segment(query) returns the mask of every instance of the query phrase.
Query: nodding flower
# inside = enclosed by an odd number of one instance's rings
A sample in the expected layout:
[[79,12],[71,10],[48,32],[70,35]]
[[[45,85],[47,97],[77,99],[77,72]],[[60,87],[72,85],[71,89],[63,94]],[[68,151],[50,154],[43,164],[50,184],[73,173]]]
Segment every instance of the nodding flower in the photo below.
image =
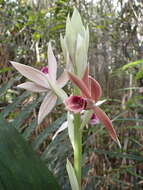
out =
[[[82,78],[80,78],[77,76],[69,72],[68,73],[69,79],[79,88],[81,92],[81,96],[80,97],[86,100],[86,109],[91,110],[93,110],[94,113],[99,120],[105,127],[109,133],[112,139],[116,141],[120,147],[121,147],[120,143],[116,134],[116,133],[115,129],[114,129],[111,121],[104,111],[95,105],[95,103],[99,100],[100,96],[101,98],[102,90],[99,83],[93,78],[90,76],[89,75],[89,71],[88,66],[85,70],[85,71]],[[76,108],[77,102],[72,100],[72,107]],[[71,104],[66,104],[66,106],[71,112],[71,109],[69,105],[71,105]],[[84,105],[80,106],[80,109],[76,109],[81,111],[82,108],[83,110]],[[72,98],[70,96],[70,99],[74,99],[76,97]],[[68,99],[64,101],[68,103]],[[75,106],[73,105],[75,102]]]

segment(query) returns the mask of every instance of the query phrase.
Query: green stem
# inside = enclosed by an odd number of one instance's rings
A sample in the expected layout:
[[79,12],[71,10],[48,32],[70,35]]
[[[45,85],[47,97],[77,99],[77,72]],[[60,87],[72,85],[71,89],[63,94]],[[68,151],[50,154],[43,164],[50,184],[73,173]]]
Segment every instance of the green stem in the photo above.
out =
[[80,114],[76,114],[74,117],[74,139],[75,143],[74,158],[74,167],[77,178],[79,184],[80,190],[81,188],[81,173],[82,157],[82,133],[80,127],[81,124],[80,119]]
[[[75,146],[74,155],[74,167],[77,178],[78,183],[79,185],[79,189],[81,189],[81,174],[82,158],[82,133],[81,126],[80,113],[76,114],[74,116],[74,142]],[[75,87],[74,92],[75,95],[79,95],[80,94],[79,89]]]

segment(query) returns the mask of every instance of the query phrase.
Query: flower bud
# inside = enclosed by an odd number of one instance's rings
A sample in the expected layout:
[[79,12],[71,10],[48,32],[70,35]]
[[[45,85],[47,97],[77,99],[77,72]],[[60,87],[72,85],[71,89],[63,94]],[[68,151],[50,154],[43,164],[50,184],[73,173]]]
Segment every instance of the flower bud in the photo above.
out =
[[99,124],[99,120],[95,113],[93,113],[89,122],[91,125],[96,125],[98,122]]
[[72,72],[76,74],[80,77],[82,77],[84,71],[87,65],[87,58],[89,42],[89,32],[88,27],[85,28],[82,22],[81,17],[77,9],[75,7],[73,14],[71,18],[67,17],[66,26],[66,32],[64,37],[61,36],[61,45],[66,62],[69,60],[67,57],[69,56],[71,62],[66,64],[72,64]]
[[48,67],[46,66],[44,67],[42,67],[41,70],[44,74],[48,74]]

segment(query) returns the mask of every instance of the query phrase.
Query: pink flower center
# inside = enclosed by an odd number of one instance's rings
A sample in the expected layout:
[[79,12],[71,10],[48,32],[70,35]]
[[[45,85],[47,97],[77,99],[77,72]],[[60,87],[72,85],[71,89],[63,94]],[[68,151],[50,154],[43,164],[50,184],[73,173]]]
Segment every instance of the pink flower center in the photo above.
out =
[[66,99],[64,103],[65,103],[67,109],[75,113],[76,113],[80,112],[86,108],[87,102],[85,99],[79,96],[70,96],[70,97]]
[[48,67],[46,66],[44,68],[43,66],[41,70],[44,74],[48,74]]
[[87,102],[84,100],[86,99],[84,99],[79,96],[73,96],[72,102],[73,106],[74,104],[80,107],[84,105],[84,109],[85,109]]

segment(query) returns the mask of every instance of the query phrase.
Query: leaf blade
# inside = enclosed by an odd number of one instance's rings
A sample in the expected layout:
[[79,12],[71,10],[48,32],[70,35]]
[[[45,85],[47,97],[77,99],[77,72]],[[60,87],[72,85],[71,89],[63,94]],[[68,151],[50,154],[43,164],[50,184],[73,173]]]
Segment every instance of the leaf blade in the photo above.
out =
[[74,169],[73,169],[72,165],[68,159],[67,160],[66,168],[67,170],[70,182],[72,189],[73,190],[81,190],[79,188],[79,184],[78,184]]

